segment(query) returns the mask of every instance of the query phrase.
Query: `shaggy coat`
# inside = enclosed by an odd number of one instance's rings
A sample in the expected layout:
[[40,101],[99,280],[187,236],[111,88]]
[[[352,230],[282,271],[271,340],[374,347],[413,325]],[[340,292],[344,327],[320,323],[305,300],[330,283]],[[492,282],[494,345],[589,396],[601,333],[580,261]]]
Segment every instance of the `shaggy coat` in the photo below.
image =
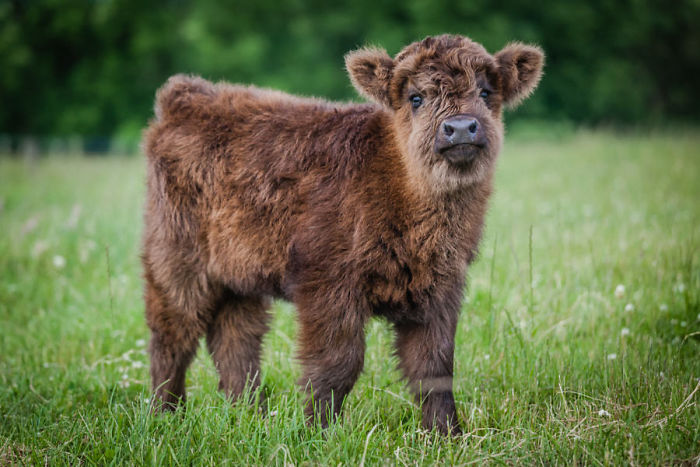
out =
[[303,367],[301,383],[309,393],[307,415],[325,426],[336,415],[363,368],[365,345],[364,326],[372,316],[384,316],[394,327],[400,368],[422,406],[424,427],[459,433],[452,388],[454,339],[468,265],[476,255],[491,187],[494,162],[502,144],[502,105],[515,105],[537,87],[544,57],[539,48],[513,43],[494,56],[468,38],[445,35],[408,45],[393,59],[381,49],[364,48],[346,55],[346,65],[353,84],[372,104],[341,104],[291,96],[281,92],[223,83],[213,84],[198,77],[174,76],[156,93],[155,118],[146,131],[144,145],[148,157],[147,192],[143,254],[147,322],[152,332],[150,344],[152,382],[159,408],[170,409],[185,398],[185,373],[203,335],[220,376],[220,388],[233,398],[259,383],[259,358],[262,339],[267,329],[270,298],[283,298],[297,305],[299,325],[299,357]]

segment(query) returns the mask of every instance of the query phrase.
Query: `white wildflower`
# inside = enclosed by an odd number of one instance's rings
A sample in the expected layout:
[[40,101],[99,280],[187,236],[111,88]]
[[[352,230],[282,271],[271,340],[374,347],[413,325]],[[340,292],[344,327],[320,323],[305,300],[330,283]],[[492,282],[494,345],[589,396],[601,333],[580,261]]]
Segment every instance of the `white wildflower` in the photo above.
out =
[[617,354],[616,353],[612,353],[607,356],[608,361],[609,360],[615,360],[617,358]]
[[25,235],[33,231],[39,224],[39,218],[38,216],[34,216],[25,222],[21,229],[21,235]]
[[625,289],[624,285],[620,284],[615,288],[615,289],[614,293],[615,297],[619,299],[623,297],[625,294]]
[[476,414],[480,415],[483,413],[481,409],[475,406],[473,406],[470,412],[470,420],[473,420]]
[[79,258],[82,264],[86,263],[89,258],[91,253],[95,250],[96,244],[93,240],[89,239],[81,243],[79,253]]
[[598,415],[602,417],[610,417],[611,415],[609,412],[604,409],[602,409],[598,411]]
[[39,256],[47,250],[48,250],[49,246],[48,242],[44,240],[39,240],[33,246],[31,254],[33,258],[35,258]]
[[622,328],[621,332],[621,336],[628,336],[630,333],[630,329],[625,327],[626,328]]
[[144,367],[145,366],[143,362],[139,361],[133,361],[131,366],[133,367],[131,368],[139,369]]
[[687,326],[687,322],[685,321],[681,321],[680,324],[681,327],[685,327]]
[[668,305],[664,303],[662,303],[659,307],[660,311],[664,312],[668,311]]
[[679,283],[674,287],[674,291],[678,292],[676,293],[681,293],[685,292],[686,288],[685,284],[683,283]]
[[52,260],[53,264],[57,269],[61,269],[65,267],[66,263],[66,261],[64,257],[60,255],[55,255]]
[[484,356],[484,360],[488,361],[490,359],[490,355],[489,354],[485,354]]
[[624,308],[625,312],[630,312],[634,311],[635,308],[633,304],[632,303],[628,303]]
[[135,343],[136,346],[139,347],[144,347],[146,345],[146,341],[143,339],[138,339]]
[[76,227],[81,214],[82,208],[81,204],[75,204],[72,209],[69,217],[66,222],[66,226],[70,229],[74,229]]

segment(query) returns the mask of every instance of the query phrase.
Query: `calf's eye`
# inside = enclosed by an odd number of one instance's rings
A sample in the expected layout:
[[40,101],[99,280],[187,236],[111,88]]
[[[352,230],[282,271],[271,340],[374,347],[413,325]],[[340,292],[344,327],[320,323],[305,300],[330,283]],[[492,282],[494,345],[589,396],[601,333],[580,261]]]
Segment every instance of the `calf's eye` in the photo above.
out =
[[419,95],[414,94],[409,97],[409,101],[411,102],[413,108],[415,109],[421,106],[423,102],[423,98]]
[[480,98],[485,99],[487,99],[491,93],[491,92],[485,89],[482,89],[479,94]]

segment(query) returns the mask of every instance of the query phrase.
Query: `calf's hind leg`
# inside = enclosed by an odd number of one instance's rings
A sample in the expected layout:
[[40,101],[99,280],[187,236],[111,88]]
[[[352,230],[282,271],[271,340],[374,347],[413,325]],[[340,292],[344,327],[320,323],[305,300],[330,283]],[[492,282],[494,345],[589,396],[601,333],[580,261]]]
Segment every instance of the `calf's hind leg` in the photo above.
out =
[[364,325],[367,318],[352,305],[346,306],[337,305],[328,306],[313,302],[309,303],[298,299],[300,329],[299,334],[300,345],[299,356],[303,366],[304,373],[300,382],[307,390],[308,396],[305,412],[308,422],[318,421],[324,428],[338,416],[345,398],[352,388],[363,368],[365,347]]
[[219,389],[232,399],[241,395],[247,384],[252,391],[257,388],[260,382],[260,351],[263,338],[268,329],[269,313],[268,315],[269,299],[261,297],[241,297],[230,294],[215,311],[215,316],[208,328],[207,335],[207,345],[220,376]]
[[185,387],[185,379],[186,371],[198,348],[199,338],[203,333],[204,327],[201,321],[196,317],[191,317],[169,304],[163,291],[153,284],[147,274],[145,298],[147,323],[151,331],[151,338],[149,347],[151,358],[151,373],[154,396],[154,407],[158,410],[174,410],[180,402],[184,402],[186,398]]

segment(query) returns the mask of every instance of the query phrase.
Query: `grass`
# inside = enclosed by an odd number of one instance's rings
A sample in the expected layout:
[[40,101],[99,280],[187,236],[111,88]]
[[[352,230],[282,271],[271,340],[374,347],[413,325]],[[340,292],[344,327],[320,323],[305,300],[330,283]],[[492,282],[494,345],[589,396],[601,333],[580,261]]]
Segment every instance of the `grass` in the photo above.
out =
[[188,410],[169,417],[148,414],[149,382],[139,260],[143,170],[141,158],[105,158],[49,157],[34,163],[0,158],[0,464],[309,464],[638,464],[700,463],[700,452],[700,133],[615,135],[608,132],[580,132],[551,141],[510,138],[503,152],[480,258],[473,266],[458,333],[455,384],[458,412],[465,429],[463,438],[448,439],[420,430],[419,412],[399,378],[391,352],[392,335],[382,320],[370,323],[365,371],[347,401],[342,421],[325,431],[304,426],[301,392],[294,384],[300,373],[294,354],[295,323],[293,306],[277,302],[272,330],[266,338],[262,378],[269,405],[267,416],[244,404],[230,405],[216,390],[217,376],[203,347],[188,373]]

